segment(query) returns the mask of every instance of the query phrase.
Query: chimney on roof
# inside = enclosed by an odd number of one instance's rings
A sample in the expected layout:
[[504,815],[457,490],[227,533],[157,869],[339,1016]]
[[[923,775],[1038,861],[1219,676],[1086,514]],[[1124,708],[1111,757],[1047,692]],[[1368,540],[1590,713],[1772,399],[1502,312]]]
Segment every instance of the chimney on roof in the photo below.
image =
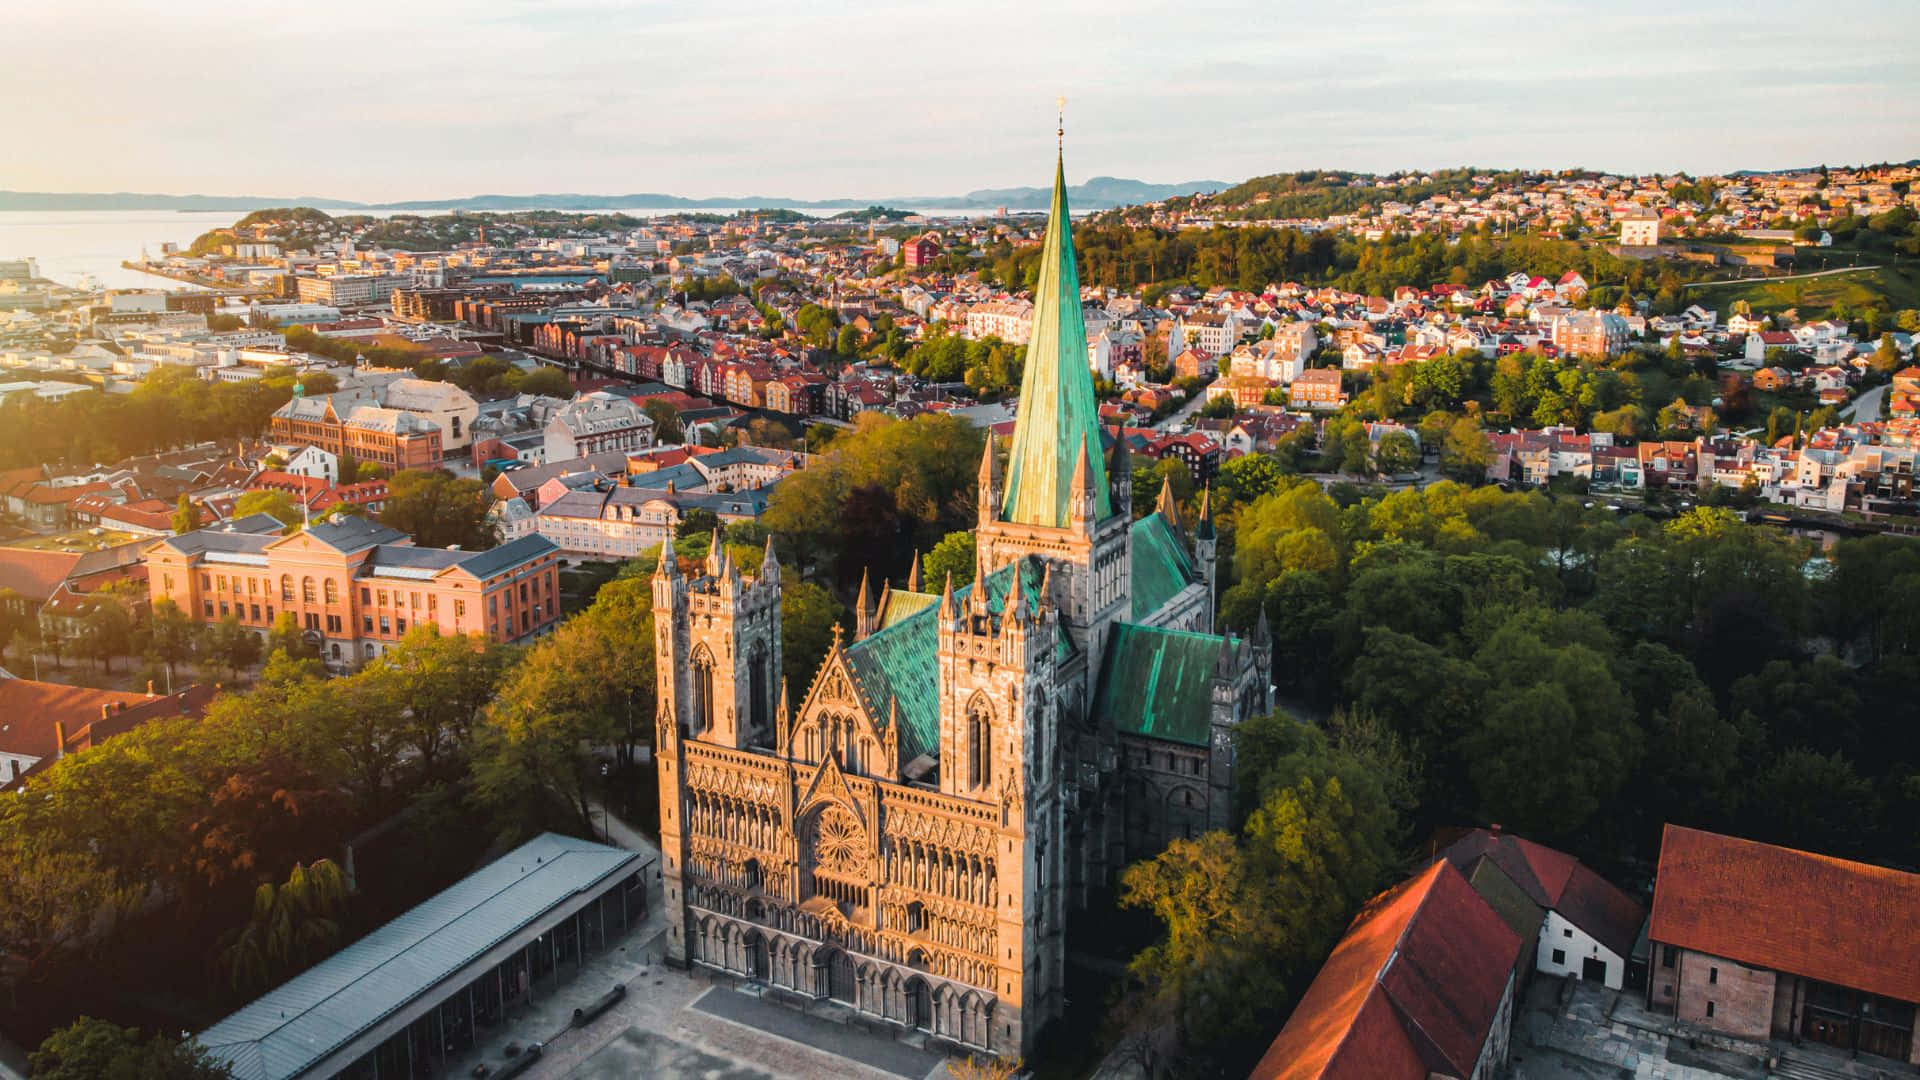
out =
[[113,708],[111,703],[103,703],[101,706],[101,715],[102,719],[109,718],[113,712]]
[[155,685],[154,680],[147,680],[146,689],[146,695],[151,698],[155,696]]
[[[56,744],[55,751],[56,760],[64,757],[67,740],[66,728],[63,721],[55,720],[53,724]],[[15,758],[12,763],[15,777],[19,775],[19,761]]]
[[1489,833],[1494,836],[1499,836],[1502,832],[1502,825],[1498,823],[1492,823],[1488,829]]

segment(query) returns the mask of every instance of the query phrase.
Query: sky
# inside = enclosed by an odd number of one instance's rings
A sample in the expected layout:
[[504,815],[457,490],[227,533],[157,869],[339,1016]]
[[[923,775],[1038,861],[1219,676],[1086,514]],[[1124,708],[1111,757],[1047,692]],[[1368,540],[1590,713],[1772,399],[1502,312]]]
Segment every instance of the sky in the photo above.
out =
[[1313,167],[1380,171],[1460,165],[1698,173],[1920,158],[1920,0],[1597,0],[1210,3],[759,0],[336,0],[328,4],[197,0],[0,1],[0,189],[328,197],[369,201],[544,192],[817,198],[945,195],[1050,182],[1057,96],[1065,95],[1069,181],[1103,174],[1159,182],[1225,180]]

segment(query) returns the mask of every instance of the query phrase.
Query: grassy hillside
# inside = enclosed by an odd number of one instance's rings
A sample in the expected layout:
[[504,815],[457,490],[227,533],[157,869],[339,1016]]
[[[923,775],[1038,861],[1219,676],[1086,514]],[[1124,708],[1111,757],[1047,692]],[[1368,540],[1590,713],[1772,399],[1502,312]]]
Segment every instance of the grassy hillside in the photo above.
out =
[[1794,279],[1762,279],[1691,286],[1684,291],[1687,300],[1725,311],[1737,300],[1746,299],[1757,313],[1775,313],[1795,308],[1802,319],[1828,316],[1838,304],[1851,314],[1876,306],[1889,311],[1920,307],[1920,265],[1906,263],[1895,266]]

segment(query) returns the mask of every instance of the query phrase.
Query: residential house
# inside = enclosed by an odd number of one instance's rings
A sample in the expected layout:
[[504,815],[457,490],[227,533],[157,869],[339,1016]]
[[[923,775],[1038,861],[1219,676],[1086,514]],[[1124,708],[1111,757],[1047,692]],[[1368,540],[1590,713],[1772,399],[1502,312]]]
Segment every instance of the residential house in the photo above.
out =
[[1309,370],[1299,374],[1289,387],[1289,399],[1291,407],[1322,411],[1336,410],[1346,403],[1346,396],[1342,389],[1341,381],[1342,377],[1339,369],[1323,368]]
[[1481,862],[1493,863],[1544,914],[1533,942],[1532,969],[1551,976],[1581,978],[1617,990],[1624,986],[1636,941],[1648,918],[1644,907],[1571,856],[1494,828],[1473,830],[1443,850],[1440,856],[1473,881]]

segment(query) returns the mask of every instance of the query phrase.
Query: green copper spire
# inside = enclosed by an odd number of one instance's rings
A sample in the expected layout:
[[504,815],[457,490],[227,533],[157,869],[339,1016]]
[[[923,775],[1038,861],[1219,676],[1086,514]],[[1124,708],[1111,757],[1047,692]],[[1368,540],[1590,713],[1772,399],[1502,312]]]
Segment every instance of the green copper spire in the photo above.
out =
[[1073,473],[1084,441],[1091,461],[1096,518],[1105,519],[1112,514],[1089,360],[1065,187],[1063,161],[1057,159],[1053,196],[1036,291],[1003,505],[1004,520],[1045,527],[1067,527],[1070,523]]

